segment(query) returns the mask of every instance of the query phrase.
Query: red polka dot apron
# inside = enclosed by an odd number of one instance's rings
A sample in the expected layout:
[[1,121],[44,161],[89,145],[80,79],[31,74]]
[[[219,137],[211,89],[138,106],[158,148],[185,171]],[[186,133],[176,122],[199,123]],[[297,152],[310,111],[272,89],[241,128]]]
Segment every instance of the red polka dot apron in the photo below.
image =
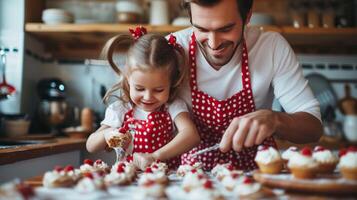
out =
[[[123,126],[127,128],[133,125],[135,131],[134,138],[134,144],[133,153],[152,153],[159,149],[171,141],[174,136],[173,132],[174,128],[170,114],[167,110],[166,106],[163,106],[160,111],[156,111],[152,112],[148,115],[146,120],[133,119],[133,109],[130,110],[125,114]],[[176,157],[167,161],[165,161],[170,169],[176,169],[180,163],[180,158]]]
[[[190,76],[190,83],[192,99],[192,109],[193,119],[197,127],[202,140],[198,146],[182,156],[182,160],[183,164],[193,163],[198,161],[202,162],[204,170],[211,170],[217,163],[232,163],[237,169],[244,170],[252,170],[258,168],[254,160],[257,150],[257,146],[245,148],[239,153],[232,150],[226,153],[223,153],[218,150],[204,153],[199,155],[195,158],[190,158],[189,155],[198,151],[214,145],[220,142],[222,137],[232,120],[236,117],[242,116],[248,113],[255,111],[255,107],[251,85],[248,64],[248,55],[245,40],[242,40],[243,47],[241,63],[242,63],[242,82],[243,86],[242,90],[225,100],[218,100],[202,91],[200,91],[197,85],[196,52],[196,39],[194,34],[192,34],[190,43],[189,52]],[[276,147],[275,140],[271,137],[263,141],[263,145],[273,146]]]

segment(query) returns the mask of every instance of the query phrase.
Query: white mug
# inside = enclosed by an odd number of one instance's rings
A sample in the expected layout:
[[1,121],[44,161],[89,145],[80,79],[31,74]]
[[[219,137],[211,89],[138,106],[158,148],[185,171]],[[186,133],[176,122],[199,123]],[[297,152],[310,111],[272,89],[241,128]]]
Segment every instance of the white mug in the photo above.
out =
[[345,136],[346,139],[351,142],[357,142],[357,115],[346,115],[345,118],[343,126],[343,128]]

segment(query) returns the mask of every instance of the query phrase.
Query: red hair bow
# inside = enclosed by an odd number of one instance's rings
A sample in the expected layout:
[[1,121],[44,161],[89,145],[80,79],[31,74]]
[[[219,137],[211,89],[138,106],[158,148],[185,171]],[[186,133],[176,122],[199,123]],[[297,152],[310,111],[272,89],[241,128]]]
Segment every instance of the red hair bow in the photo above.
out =
[[145,29],[143,26],[138,26],[140,27],[136,27],[135,30],[131,29],[129,29],[130,33],[131,33],[135,40],[137,40],[141,37],[147,33],[146,27]]
[[170,34],[168,41],[168,42],[171,46],[180,48],[181,47],[176,41],[176,37],[172,34]]

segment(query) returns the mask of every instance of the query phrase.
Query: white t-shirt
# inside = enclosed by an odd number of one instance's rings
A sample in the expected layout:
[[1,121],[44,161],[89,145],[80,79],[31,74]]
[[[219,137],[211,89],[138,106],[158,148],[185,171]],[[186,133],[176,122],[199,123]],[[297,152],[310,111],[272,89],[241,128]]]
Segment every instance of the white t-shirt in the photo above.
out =
[[[131,104],[129,103],[124,103],[121,101],[117,101],[111,104],[110,104],[106,110],[104,119],[101,123],[101,125],[106,125],[114,128],[118,128],[121,127],[124,121],[124,117],[127,112],[133,108]],[[186,105],[184,101],[178,98],[177,99],[172,102],[173,103],[168,104],[168,111],[170,115],[173,122],[178,115],[179,114],[183,112],[188,112],[187,106]],[[136,119],[145,120],[150,113],[136,107],[135,106],[133,117]]]
[[[263,32],[259,29],[254,27],[247,27],[244,33],[248,50],[249,68],[252,88],[256,109],[271,109],[274,95],[287,113],[302,112],[310,113],[321,121],[321,115],[318,101],[315,98],[306,80],[303,75],[302,70],[292,49],[285,39],[279,33],[273,32]],[[197,65],[197,81],[198,89],[219,100],[224,100],[239,92],[242,88],[241,65],[241,48],[238,48],[230,61],[217,71],[207,62],[200,49],[197,47],[196,63]],[[186,53],[186,59],[188,60],[189,41],[193,31],[191,27],[175,33],[178,43],[182,45]],[[180,89],[180,96],[186,103],[191,110],[192,105],[189,81]]]

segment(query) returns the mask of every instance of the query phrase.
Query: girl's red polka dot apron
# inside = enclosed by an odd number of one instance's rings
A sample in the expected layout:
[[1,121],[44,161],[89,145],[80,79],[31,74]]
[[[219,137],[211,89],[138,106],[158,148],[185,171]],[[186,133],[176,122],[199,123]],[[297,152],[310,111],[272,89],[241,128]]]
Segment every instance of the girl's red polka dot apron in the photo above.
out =
[[[251,87],[250,76],[248,66],[248,55],[245,42],[243,39],[242,66],[242,79],[243,89],[229,98],[224,100],[217,100],[204,92],[199,90],[197,83],[196,54],[196,39],[194,33],[191,37],[189,52],[190,76],[190,83],[192,99],[192,109],[193,119],[197,127],[201,137],[201,141],[198,146],[182,156],[182,160],[183,164],[193,163],[198,161],[202,162],[204,170],[209,170],[219,163],[232,163],[237,169],[246,170],[250,170],[258,168],[254,160],[257,150],[257,146],[249,148],[245,148],[239,153],[232,150],[226,153],[223,153],[218,150],[204,153],[199,155],[195,158],[190,158],[189,155],[198,151],[214,145],[220,142],[223,135],[233,118],[245,115],[246,114],[255,111],[255,106]],[[273,146],[276,147],[274,140],[271,136],[263,142],[263,145]]]
[[[171,141],[174,136],[173,133],[173,125],[171,117],[167,110],[166,106],[162,106],[161,111],[156,111],[152,112],[148,115],[146,120],[133,119],[133,109],[129,111],[125,114],[124,122],[122,127],[132,127],[129,125],[133,125],[135,131],[134,140],[134,144],[133,153],[152,153],[159,149]],[[176,157],[167,161],[165,161],[170,169],[176,169],[180,163],[180,158]]]

